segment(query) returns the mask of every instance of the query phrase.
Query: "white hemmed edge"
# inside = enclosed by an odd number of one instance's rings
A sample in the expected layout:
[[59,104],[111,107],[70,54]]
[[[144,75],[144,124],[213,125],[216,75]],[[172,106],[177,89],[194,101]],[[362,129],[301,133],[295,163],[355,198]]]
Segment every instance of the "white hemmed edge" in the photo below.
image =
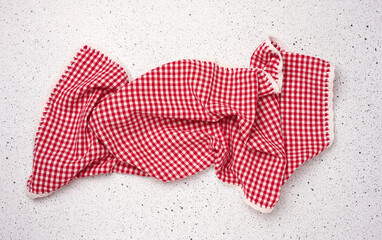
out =
[[233,187],[239,191],[242,198],[245,204],[246,204],[252,208],[262,213],[270,213],[274,210],[274,206],[273,208],[266,208],[252,202],[248,199],[246,197],[244,191],[241,186],[237,184],[229,183],[221,181],[224,184],[228,186]]
[[[277,43],[277,44],[280,48],[282,50],[288,51],[288,50],[286,46],[282,41],[277,38],[273,36],[269,36],[265,39],[269,39],[270,42],[272,42],[272,41],[276,43]],[[271,44],[272,46],[274,45],[272,44]]]
[[329,143],[328,147],[332,145],[334,141],[334,106],[333,102],[334,98],[333,88],[335,75],[335,66],[331,63],[333,62],[329,62],[330,65],[329,70],[330,70],[328,80],[328,117],[329,137]]
[[[129,81],[133,80],[131,73],[127,69],[125,65],[119,60],[119,58],[112,54],[102,47],[96,44],[87,41],[78,43],[76,47],[72,51],[61,66],[58,72],[53,79],[49,87],[46,91],[40,103],[38,112],[36,115],[36,121],[35,119],[36,124],[34,128],[33,137],[34,142],[37,135],[38,129],[42,123],[42,119],[47,106],[48,106],[51,95],[54,90],[62,77],[68,69],[68,68],[75,59],[78,53],[86,46],[99,52],[112,61],[116,63],[121,66],[126,73]],[[49,195],[54,192],[39,194],[31,193],[29,190],[28,185],[25,191],[27,196],[32,199],[45,197]],[[28,182],[31,175],[30,174],[27,179]],[[35,141],[33,144],[33,148],[34,150]],[[32,166],[32,172],[33,170],[33,164]]]
[[278,80],[279,81],[275,81],[272,76],[268,73],[266,73],[269,79],[271,80],[272,85],[273,89],[274,87],[275,93],[280,93],[282,92],[283,78],[283,71],[282,73],[283,67],[283,59],[280,52],[271,42],[272,41],[276,42],[279,46],[279,43],[281,48],[283,45],[279,40],[274,37],[270,36],[268,36],[265,40],[265,42],[269,49],[273,52],[277,54],[280,60],[279,65],[277,70]]
[[28,188],[27,186],[25,189],[26,194],[29,198],[34,199],[46,197],[50,195],[50,194],[54,192],[54,191],[49,193],[37,194],[31,193]]

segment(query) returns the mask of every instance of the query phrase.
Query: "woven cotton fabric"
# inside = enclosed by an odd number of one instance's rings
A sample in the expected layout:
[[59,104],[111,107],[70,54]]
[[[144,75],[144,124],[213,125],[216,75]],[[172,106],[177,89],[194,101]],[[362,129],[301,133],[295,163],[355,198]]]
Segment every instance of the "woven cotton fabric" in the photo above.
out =
[[133,80],[129,78],[125,68],[100,51],[88,45],[84,46],[77,52],[53,91],[45,109],[35,140],[33,170],[27,184],[27,192],[30,197],[44,197],[64,186],[74,178],[116,172],[152,177],[165,182],[180,179],[197,173],[214,165],[216,176],[224,182],[238,186],[248,204],[263,212],[270,212],[279,199],[281,187],[298,166],[327,148],[332,141],[331,82],[334,76],[332,64],[324,60],[287,51],[276,39],[270,38],[259,45],[253,54],[248,68],[223,67],[213,62],[185,59],[164,64]]

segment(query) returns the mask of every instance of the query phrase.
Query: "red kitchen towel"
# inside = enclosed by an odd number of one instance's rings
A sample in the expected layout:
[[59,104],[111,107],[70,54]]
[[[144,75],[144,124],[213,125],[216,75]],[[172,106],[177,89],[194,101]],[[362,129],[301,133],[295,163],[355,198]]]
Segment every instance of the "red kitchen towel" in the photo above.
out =
[[[85,46],[79,51],[53,91],[43,115],[35,140],[33,172],[27,183],[27,192],[30,197],[43,197],[69,183],[73,178],[113,172],[127,173],[154,177],[162,181],[170,181],[190,176],[214,164],[217,178],[225,182],[239,186],[249,204],[260,211],[270,212],[279,198],[280,187],[298,165],[322,151],[327,145],[330,119],[329,112],[331,65],[326,61],[308,57],[308,62],[290,56],[273,41],[267,39],[254,51],[250,68],[232,68],[222,67],[212,62],[193,60],[181,60],[165,64],[132,81],[120,65],[92,47]],[[280,94],[282,85],[285,79],[290,83],[284,83],[285,93]],[[310,83],[300,83],[306,80]]]

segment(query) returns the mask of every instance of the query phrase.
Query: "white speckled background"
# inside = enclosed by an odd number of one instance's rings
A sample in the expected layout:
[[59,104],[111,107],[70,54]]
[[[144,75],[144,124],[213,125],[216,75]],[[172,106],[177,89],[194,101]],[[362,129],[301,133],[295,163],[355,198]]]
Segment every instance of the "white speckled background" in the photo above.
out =
[[[340,1],[336,0],[306,1],[210,1],[200,0],[145,3],[138,1],[82,1],[70,0],[60,3],[49,1],[22,1],[0,0],[0,138],[1,159],[0,178],[0,239],[282,239],[382,239],[382,90],[382,1]],[[301,167],[297,171],[283,187],[281,199],[272,214],[262,214],[245,205],[238,191],[221,183],[210,169],[192,177],[166,184],[149,178],[118,174],[107,175],[77,179],[48,198],[33,201],[24,194],[26,181],[31,172],[33,144],[40,104],[52,81],[70,54],[81,42],[88,41],[98,44],[118,57],[135,77],[165,62],[182,58],[213,58],[239,66],[247,66],[253,50],[269,34],[279,38],[292,50],[330,60],[336,65],[336,75],[334,87],[336,140],[333,146]]]

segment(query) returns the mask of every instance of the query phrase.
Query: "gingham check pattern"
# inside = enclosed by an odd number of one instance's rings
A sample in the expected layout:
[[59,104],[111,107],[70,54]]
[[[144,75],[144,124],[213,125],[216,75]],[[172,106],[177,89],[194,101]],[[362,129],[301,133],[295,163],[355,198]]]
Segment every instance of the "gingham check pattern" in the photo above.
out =
[[[266,211],[271,210],[279,198],[281,186],[298,166],[328,146],[327,104],[328,96],[328,62],[319,59],[288,52],[268,40],[260,45],[252,56],[250,68],[223,68],[211,62],[192,60],[181,60],[165,64],[130,82],[123,68],[95,49],[85,46],[79,52],[57,85],[46,108],[35,142],[33,172],[28,182],[28,191],[38,197],[52,192],[69,183],[73,178],[113,172],[127,173],[154,177],[162,181],[171,181],[192,175],[214,164],[217,177],[227,183],[238,185],[251,205],[260,210]],[[282,94],[278,94],[281,88],[284,84]]]
[[329,131],[329,101],[329,90],[329,77],[330,71],[334,71],[329,62],[315,57],[295,53],[280,49],[284,64],[283,71],[284,75],[283,88],[280,99],[280,105],[284,143],[287,161],[283,182],[285,182],[296,169],[303,163],[317,155],[329,146],[331,142]]
[[[282,92],[278,95],[265,96],[259,97],[258,102],[256,125],[260,127],[259,123],[263,123],[262,127],[257,128],[259,132],[266,128],[273,129],[274,135],[267,137],[272,143],[276,139],[283,139],[283,142],[278,142],[279,148],[284,150],[285,156],[282,158],[285,163],[285,170],[279,170],[284,173],[282,179],[283,184],[299,166],[308,160],[320,153],[330,145],[329,122],[329,100],[329,80],[329,75],[331,70],[331,64],[327,61],[314,57],[288,51],[277,43],[277,41],[273,41],[269,43],[278,50],[283,62],[282,73]],[[262,55],[255,51],[252,56],[250,66],[259,68],[263,66],[262,62],[257,58]],[[269,111],[269,109],[279,109],[279,111]],[[279,129],[276,134],[275,129]]]
[[96,105],[118,89],[128,81],[126,72],[117,64],[99,52],[85,45],[76,55],[70,65],[60,79],[52,93],[45,110],[35,139],[33,173],[30,177],[27,184],[30,192],[36,194],[48,193],[57,189],[66,184],[73,178],[110,172],[117,163],[116,171],[124,172],[128,169],[133,172],[141,173],[133,167],[120,162],[112,155],[87,126],[87,120]]

